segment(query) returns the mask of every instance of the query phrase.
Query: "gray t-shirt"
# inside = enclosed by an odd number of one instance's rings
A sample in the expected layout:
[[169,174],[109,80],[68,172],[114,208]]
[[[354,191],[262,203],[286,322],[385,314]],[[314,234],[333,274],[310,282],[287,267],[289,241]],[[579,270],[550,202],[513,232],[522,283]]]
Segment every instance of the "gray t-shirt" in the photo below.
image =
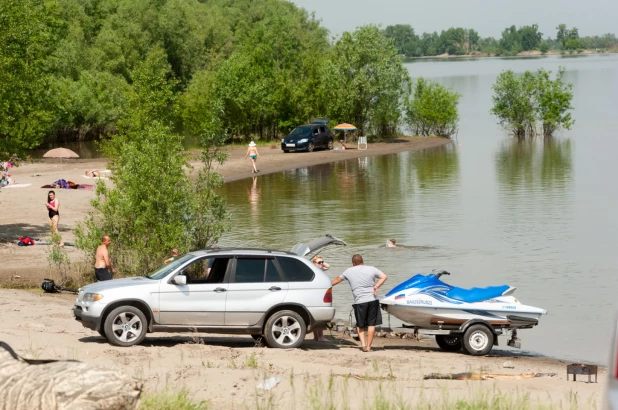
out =
[[378,276],[382,274],[382,272],[373,266],[359,265],[346,269],[339,277],[349,282],[353,295],[355,304],[370,302],[378,299],[373,293],[373,287],[377,281]]

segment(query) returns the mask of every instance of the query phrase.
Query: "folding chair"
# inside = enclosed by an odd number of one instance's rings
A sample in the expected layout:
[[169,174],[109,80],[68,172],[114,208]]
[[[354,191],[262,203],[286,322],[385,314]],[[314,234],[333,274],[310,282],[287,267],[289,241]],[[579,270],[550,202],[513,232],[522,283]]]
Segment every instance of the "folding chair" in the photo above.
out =
[[[358,144],[357,149],[360,150],[366,150],[368,146],[367,143],[367,137],[365,136],[361,136],[363,137],[358,137]],[[363,148],[360,146],[364,146],[364,148]]]

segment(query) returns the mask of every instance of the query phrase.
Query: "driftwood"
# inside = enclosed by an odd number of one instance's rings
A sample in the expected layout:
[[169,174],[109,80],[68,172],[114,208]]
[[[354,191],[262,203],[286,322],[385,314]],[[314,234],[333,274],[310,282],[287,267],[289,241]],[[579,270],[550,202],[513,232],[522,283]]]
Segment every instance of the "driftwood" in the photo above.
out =
[[496,374],[474,373],[467,372],[467,373],[446,374],[432,373],[424,376],[425,380],[431,379],[450,380],[486,380],[490,379],[497,380],[517,380],[541,377],[551,377],[556,376],[556,373],[537,373],[515,374]]
[[137,409],[140,402],[141,387],[127,376],[117,371],[76,361],[32,360],[21,358],[6,344],[0,341],[0,410],[68,410],[87,409],[106,410]]

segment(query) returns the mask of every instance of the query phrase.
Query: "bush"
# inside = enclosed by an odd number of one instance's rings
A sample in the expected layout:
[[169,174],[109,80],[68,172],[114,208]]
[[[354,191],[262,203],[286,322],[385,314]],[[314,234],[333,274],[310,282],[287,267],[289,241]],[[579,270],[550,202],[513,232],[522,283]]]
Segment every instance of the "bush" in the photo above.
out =
[[406,121],[415,135],[419,135],[428,136],[432,135],[446,137],[448,138],[456,132],[459,118],[457,108],[460,97],[458,93],[445,87],[438,83],[429,81],[421,77],[417,79],[413,86],[413,90],[412,99],[406,102]]
[[536,135],[537,122],[541,124],[543,135],[550,136],[557,130],[561,128],[570,129],[573,121],[569,112],[572,108],[571,103],[573,96],[571,89],[572,85],[563,83],[564,68],[561,68],[555,80],[550,79],[551,72],[539,69],[536,74],[529,71],[518,77],[509,69],[501,73],[492,87],[494,91],[493,106],[490,112],[498,118],[498,123],[519,138]]

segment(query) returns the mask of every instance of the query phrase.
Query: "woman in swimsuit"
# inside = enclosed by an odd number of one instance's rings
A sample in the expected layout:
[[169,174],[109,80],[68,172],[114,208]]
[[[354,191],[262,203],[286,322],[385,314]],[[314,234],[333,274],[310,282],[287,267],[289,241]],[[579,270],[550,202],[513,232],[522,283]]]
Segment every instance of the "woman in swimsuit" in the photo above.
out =
[[[312,262],[320,269],[324,271],[328,270],[330,267],[330,265],[324,261],[324,259],[321,255],[317,255],[312,258]],[[322,328],[318,330],[314,330],[313,335],[314,333],[314,339],[315,341],[324,342],[328,342],[329,340],[324,337]]]
[[245,158],[250,157],[252,162],[252,166],[253,168],[252,173],[257,173],[258,171],[256,167],[256,160],[259,156],[256,145],[254,141],[251,141],[248,148]]
[[100,173],[98,169],[92,169],[94,170],[89,170],[85,172],[85,175],[88,177],[97,178],[95,177],[100,177]]
[[[49,191],[46,206],[48,210],[48,214],[50,221],[50,225],[52,234],[58,234],[59,212],[59,200],[55,196],[55,191]],[[60,243],[61,247],[63,245],[62,240]]]

